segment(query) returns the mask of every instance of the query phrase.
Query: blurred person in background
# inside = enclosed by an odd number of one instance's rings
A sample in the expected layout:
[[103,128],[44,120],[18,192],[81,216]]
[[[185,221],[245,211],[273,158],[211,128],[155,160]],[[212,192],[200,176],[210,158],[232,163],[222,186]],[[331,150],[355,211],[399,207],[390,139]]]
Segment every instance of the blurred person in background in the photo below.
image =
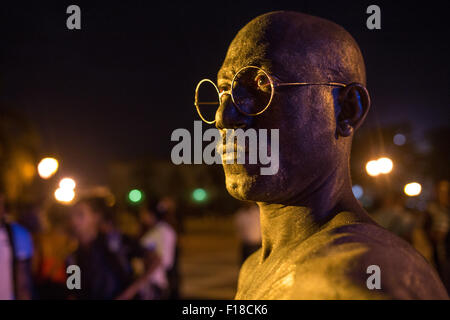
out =
[[241,264],[254,252],[258,250],[261,246],[260,214],[258,206],[252,202],[244,202],[244,205],[236,212],[235,217],[235,223],[238,234],[241,241]]
[[372,218],[381,226],[407,241],[411,243],[411,237],[415,224],[415,220],[411,213],[405,208],[403,198],[399,195],[392,192],[388,192],[382,196],[380,208],[373,213]]
[[[75,204],[70,213],[71,227],[78,241],[78,249],[68,258],[68,264],[79,265],[81,272],[81,289],[70,291],[78,299],[96,299],[100,300],[123,299],[136,299],[139,291],[147,282],[159,262],[152,253],[141,248],[137,243],[133,243],[124,237],[115,229],[112,221],[113,209],[106,204],[105,199],[97,197],[87,197],[80,200]],[[143,259],[145,268],[140,276],[136,278],[134,274],[131,261],[134,257]]]
[[159,200],[157,205],[157,209],[163,213],[163,219],[172,226],[173,229],[178,233],[183,232],[183,215],[181,215],[177,207],[177,203],[174,197],[170,196],[165,196]]
[[69,207],[58,203],[52,203],[40,219],[40,231],[33,234],[35,242],[35,255],[33,261],[33,271],[36,287],[37,298],[42,299],[64,299],[66,296],[66,261],[68,257],[76,248],[76,243],[74,238],[70,236],[69,223]]
[[155,271],[151,277],[148,286],[140,292],[148,299],[167,299],[170,295],[170,285],[168,277],[168,273],[173,267],[175,261],[177,237],[176,233],[172,226],[163,219],[164,212],[156,206],[151,203],[147,203],[140,208],[139,217],[142,228],[142,235],[140,239],[141,245],[149,250],[154,250],[159,257],[160,261]]
[[0,300],[9,300],[18,299],[23,300],[32,298],[32,286],[31,263],[33,252],[33,245],[31,235],[25,228],[18,224],[7,221],[5,201],[4,193],[0,193]]
[[[182,233],[184,229],[183,220],[183,216],[178,209],[177,203],[174,197],[170,196],[165,196],[158,201],[157,210],[162,214],[163,220],[170,224],[176,233],[177,235]],[[167,298],[172,300],[176,300],[180,298],[179,295],[180,282],[179,265],[180,247],[178,241],[178,235],[177,237],[175,245],[175,250],[172,267],[171,267],[166,271],[169,289],[169,291]]]
[[438,271],[447,289],[450,290],[450,236],[449,232],[450,224],[449,193],[449,181],[444,180],[437,183],[435,190],[435,200],[429,203],[428,209],[431,219],[430,237],[434,246],[435,260]]
[[45,219],[45,213],[42,207],[39,203],[28,203],[26,204],[22,204],[18,206],[18,213],[17,222],[28,230],[33,236],[42,232],[44,227]]

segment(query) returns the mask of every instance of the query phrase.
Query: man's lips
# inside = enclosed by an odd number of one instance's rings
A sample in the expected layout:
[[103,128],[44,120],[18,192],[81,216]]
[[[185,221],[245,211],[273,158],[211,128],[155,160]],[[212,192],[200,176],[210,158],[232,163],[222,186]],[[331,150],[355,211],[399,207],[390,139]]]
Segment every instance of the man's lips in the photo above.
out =
[[[216,149],[222,159],[222,164],[236,164],[239,156],[244,158],[244,164],[250,164],[250,156],[252,156],[252,164],[259,163],[260,152],[259,147],[259,140],[252,143],[245,138],[244,141],[237,139],[227,139],[225,135],[222,135],[222,141],[218,142]],[[267,156],[271,156],[270,138],[264,151]]]
[[245,157],[247,156],[248,152],[247,148],[244,147],[246,146],[240,146],[236,143],[230,143],[226,144],[220,144],[219,150],[218,151],[221,156],[223,164],[224,163],[231,164],[237,162],[237,158],[239,154],[241,154]]
[[[250,164],[250,150],[249,145],[241,146],[236,143],[232,144],[221,144],[217,147],[217,151],[220,155],[222,159],[222,164],[232,164],[237,163],[238,156],[244,157],[244,164]],[[258,163],[259,156],[257,147],[255,150],[251,150],[255,153],[256,162]],[[268,146],[266,151],[270,156],[270,146]]]

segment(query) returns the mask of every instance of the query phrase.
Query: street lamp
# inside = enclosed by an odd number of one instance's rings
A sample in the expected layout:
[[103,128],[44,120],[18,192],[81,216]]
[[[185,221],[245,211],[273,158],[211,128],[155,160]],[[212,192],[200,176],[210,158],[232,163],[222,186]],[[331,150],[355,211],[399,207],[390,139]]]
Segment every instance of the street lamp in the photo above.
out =
[[73,189],[65,188],[59,188],[55,190],[54,195],[56,200],[63,203],[67,204],[71,202],[75,197],[75,192]]
[[387,174],[391,172],[393,168],[393,164],[392,160],[386,157],[382,157],[377,160],[377,163],[379,168],[379,172],[382,174]]
[[381,174],[388,174],[392,171],[393,167],[393,163],[391,159],[386,157],[381,157],[380,159],[368,161],[365,168],[368,175],[375,177]]
[[54,175],[57,172],[59,165],[58,161],[55,158],[47,157],[45,158],[44,158],[39,162],[38,167],[37,166],[39,176],[43,179],[47,179]]
[[422,189],[422,188],[421,184],[416,182],[411,182],[413,183],[409,183],[404,186],[404,192],[407,196],[414,197],[412,196],[417,196],[421,193]]
[[71,178],[64,178],[60,181],[59,186],[60,188],[65,189],[75,189],[76,185],[75,181]]
[[68,177],[61,179],[59,184],[59,188],[56,189],[54,193],[55,199],[60,202],[66,204],[70,203],[75,197],[75,192],[76,182],[71,178],[66,178]]
[[366,172],[371,176],[378,176],[380,173],[378,165],[377,160],[372,160],[368,162],[367,161],[366,168]]

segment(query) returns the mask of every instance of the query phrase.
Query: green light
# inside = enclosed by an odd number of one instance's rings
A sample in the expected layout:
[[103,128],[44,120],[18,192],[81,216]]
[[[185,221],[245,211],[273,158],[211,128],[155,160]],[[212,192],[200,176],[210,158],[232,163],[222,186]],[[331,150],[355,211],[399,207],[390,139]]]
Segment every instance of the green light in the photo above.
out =
[[194,190],[192,194],[192,197],[195,201],[200,202],[205,201],[207,198],[207,193],[204,189],[200,188],[198,188]]
[[140,202],[143,198],[143,192],[137,189],[132,189],[128,194],[128,198],[131,202],[136,203]]

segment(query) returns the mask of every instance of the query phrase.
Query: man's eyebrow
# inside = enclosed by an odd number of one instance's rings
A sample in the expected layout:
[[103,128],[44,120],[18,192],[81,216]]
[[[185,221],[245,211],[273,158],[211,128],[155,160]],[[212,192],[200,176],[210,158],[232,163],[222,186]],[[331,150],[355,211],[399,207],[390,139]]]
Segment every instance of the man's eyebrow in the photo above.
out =
[[[270,71],[272,66],[272,62],[270,59],[266,59],[258,58],[258,57],[253,59],[249,59],[243,64],[243,68],[245,66],[256,66],[261,68],[270,73]],[[234,76],[240,68],[236,69],[235,67],[227,67],[229,68],[219,70],[218,74],[217,76],[218,80],[226,81],[230,81],[232,80]]]
[[219,71],[218,76],[218,80],[227,80],[231,81],[233,78],[234,74],[232,70],[227,70],[225,71]]

